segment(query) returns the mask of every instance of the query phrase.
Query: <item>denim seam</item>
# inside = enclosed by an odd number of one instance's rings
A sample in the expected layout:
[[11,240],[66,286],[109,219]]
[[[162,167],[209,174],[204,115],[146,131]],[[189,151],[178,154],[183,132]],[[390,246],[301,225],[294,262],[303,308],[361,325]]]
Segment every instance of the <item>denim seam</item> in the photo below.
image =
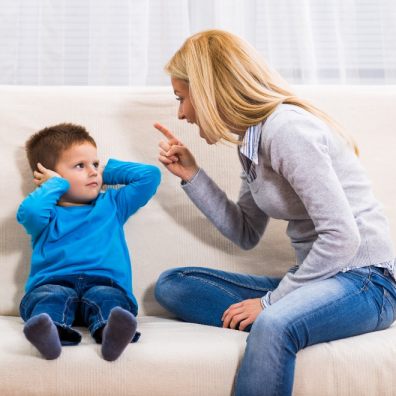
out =
[[[197,280],[201,281],[206,284],[216,287],[221,290],[228,294],[230,296],[234,298],[238,301],[242,300],[241,299],[241,297],[234,294],[233,293],[214,282],[197,276],[191,275],[189,274],[188,276]],[[182,276],[187,276],[183,273],[180,273],[177,275]]]
[[368,289],[369,284],[372,283],[372,268],[368,267],[368,270],[369,272],[363,283],[362,289],[360,290],[364,291],[367,291]]
[[[384,316],[385,299],[386,299],[391,303],[389,299],[387,297],[388,293],[386,289],[382,286],[381,285],[383,293],[382,294],[382,298],[380,312],[376,327],[376,329],[379,329]],[[369,278],[367,283],[369,283],[369,282],[374,286],[376,286],[373,281],[372,278],[373,272],[370,267],[370,273],[368,277]],[[382,278],[386,278],[384,276],[380,275]]]
[[98,329],[100,327],[106,324],[107,323],[104,319],[100,308],[99,305],[84,298],[83,297],[81,301],[89,305],[90,306],[96,307],[99,315],[100,320],[98,323],[90,324],[88,327],[89,331],[92,333]]
[[381,307],[380,318],[379,322],[382,322],[384,311],[385,304],[385,300],[386,298],[389,302],[389,299],[387,297],[387,292],[384,287],[383,289],[382,300]]
[[189,274],[194,274],[194,273],[207,275],[216,278],[224,280],[234,285],[248,289],[259,291],[267,292],[273,290],[272,288],[252,287],[248,285],[241,283],[237,282],[226,277],[215,274],[209,271],[201,270],[185,270],[181,271],[182,276],[183,275],[187,275],[192,276]]
[[[277,369],[278,373],[276,380],[276,390],[277,390],[276,394],[278,394],[278,390],[280,389],[285,382],[284,377],[285,379],[286,370],[278,370]],[[282,361],[280,367],[285,367],[284,361],[283,363]],[[286,357],[283,359],[286,361],[287,359],[286,354],[280,354]],[[286,337],[287,336],[288,336],[286,331],[284,331]],[[292,382],[292,386],[293,388],[293,384]],[[296,356],[296,354],[294,355]],[[293,381],[294,383],[294,380]]]
[[62,314],[62,318],[63,326],[71,327],[69,326],[71,325],[67,325],[66,322],[65,317],[66,319],[66,311],[69,310],[69,306],[71,302],[75,302],[76,301],[78,302],[79,299],[75,297],[68,297],[68,299],[66,300],[64,309]]
[[[380,321],[381,319],[381,322],[384,317],[383,315],[385,311],[384,309],[385,305],[385,301],[387,301],[392,308],[392,311],[395,312],[395,310],[394,301],[393,303],[390,297],[390,293],[384,288],[382,289],[384,290],[383,297],[381,310]],[[395,318],[394,314],[393,313],[393,322]]]

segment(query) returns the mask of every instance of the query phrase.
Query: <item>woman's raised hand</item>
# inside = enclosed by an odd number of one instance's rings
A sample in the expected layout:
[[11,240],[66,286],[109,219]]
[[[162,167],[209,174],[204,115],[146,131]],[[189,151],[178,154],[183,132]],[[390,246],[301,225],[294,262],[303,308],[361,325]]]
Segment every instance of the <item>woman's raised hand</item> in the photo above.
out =
[[159,161],[172,173],[185,181],[190,181],[199,169],[194,157],[186,146],[179,140],[166,128],[157,122],[154,127],[162,133],[166,137],[167,141],[160,141],[159,145],[160,149]]

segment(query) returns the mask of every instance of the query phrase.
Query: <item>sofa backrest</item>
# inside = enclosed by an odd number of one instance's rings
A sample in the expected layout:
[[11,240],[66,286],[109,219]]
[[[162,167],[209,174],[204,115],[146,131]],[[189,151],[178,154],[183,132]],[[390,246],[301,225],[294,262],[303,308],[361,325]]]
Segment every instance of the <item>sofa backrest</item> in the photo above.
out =
[[[133,279],[134,291],[140,303],[140,314],[156,314],[164,312],[155,301],[153,294],[154,283],[161,272],[169,267],[195,265],[249,273],[282,275],[294,261],[294,256],[284,232],[286,223],[272,221],[261,243],[251,251],[243,251],[224,238],[203,216],[186,197],[179,185],[179,181],[157,162],[158,144],[162,137],[151,125],[158,120],[170,129],[195,153],[198,162],[234,200],[238,196],[240,167],[234,146],[222,144],[208,146],[199,138],[197,128],[177,119],[177,103],[170,87],[151,88],[85,87],[42,87],[2,86],[0,90],[0,153],[2,184],[0,191],[1,210],[0,225],[0,315],[18,315],[18,307],[28,273],[31,249],[29,238],[15,219],[16,210],[24,197],[34,188],[24,151],[24,143],[32,133],[46,126],[62,122],[71,122],[84,125],[96,139],[102,163],[109,157],[160,165],[163,173],[162,184],[153,200],[130,219],[126,226],[126,234],[133,264]],[[382,202],[391,222],[393,236],[396,240],[396,167],[395,163],[396,145],[396,87],[298,86],[295,91],[331,114],[351,132],[360,145],[362,161],[371,177],[376,195]]]

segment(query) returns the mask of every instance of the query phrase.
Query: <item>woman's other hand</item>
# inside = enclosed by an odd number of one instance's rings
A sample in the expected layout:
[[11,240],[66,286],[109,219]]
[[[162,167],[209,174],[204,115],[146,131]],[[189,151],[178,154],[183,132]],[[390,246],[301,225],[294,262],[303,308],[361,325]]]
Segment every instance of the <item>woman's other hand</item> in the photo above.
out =
[[223,328],[238,329],[242,331],[256,320],[257,316],[261,313],[263,309],[261,305],[260,298],[256,298],[254,299],[248,299],[232,305],[224,312],[222,318],[223,324]]

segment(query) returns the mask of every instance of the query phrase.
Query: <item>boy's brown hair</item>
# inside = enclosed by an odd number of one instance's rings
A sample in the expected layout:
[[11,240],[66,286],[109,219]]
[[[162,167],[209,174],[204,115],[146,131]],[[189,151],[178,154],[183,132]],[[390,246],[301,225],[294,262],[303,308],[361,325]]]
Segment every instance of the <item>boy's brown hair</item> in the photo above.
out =
[[85,142],[89,142],[96,147],[96,143],[84,127],[70,123],[63,123],[45,128],[32,135],[28,140],[25,146],[28,160],[32,171],[37,170],[37,162],[41,163],[46,169],[54,170],[62,152],[68,149],[75,144],[81,144]]

